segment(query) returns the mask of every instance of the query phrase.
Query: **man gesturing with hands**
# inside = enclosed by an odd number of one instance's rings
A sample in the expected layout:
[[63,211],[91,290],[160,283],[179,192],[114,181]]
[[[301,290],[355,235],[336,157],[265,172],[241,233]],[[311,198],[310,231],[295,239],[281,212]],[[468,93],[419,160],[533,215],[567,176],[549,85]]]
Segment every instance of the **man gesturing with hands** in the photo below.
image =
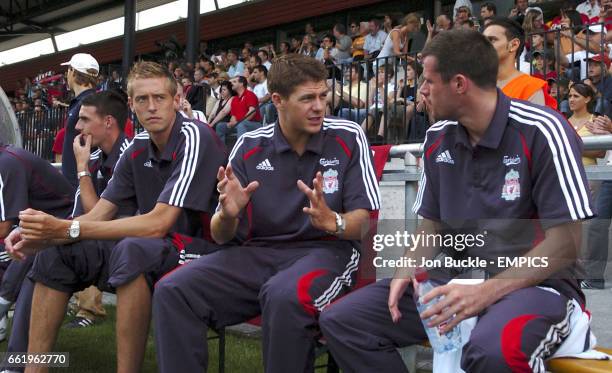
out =
[[218,171],[219,206],[211,221],[211,234],[217,243],[229,245],[224,249],[194,261],[164,277],[155,287],[154,310],[158,365],[161,372],[201,371],[207,368],[207,352],[203,326],[217,328],[246,321],[261,314],[263,322],[263,357],[266,372],[287,372],[308,371],[314,364],[314,342],[318,313],[352,285],[359,261],[359,241],[368,224],[369,211],[379,209],[379,192],[365,135],[357,123],[324,118],[327,70],[313,58],[297,55],[288,55],[277,60],[270,69],[268,84],[273,102],[279,113],[278,122],[246,134],[239,138],[229,158],[229,164]]

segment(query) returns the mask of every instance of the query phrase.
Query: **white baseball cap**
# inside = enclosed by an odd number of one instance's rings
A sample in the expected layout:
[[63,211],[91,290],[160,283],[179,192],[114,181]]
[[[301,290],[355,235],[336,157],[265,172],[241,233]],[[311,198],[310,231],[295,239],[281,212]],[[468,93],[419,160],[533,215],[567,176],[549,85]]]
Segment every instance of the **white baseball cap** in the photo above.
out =
[[588,28],[589,31],[593,33],[605,33],[606,31],[604,28],[602,24],[593,24],[595,25],[590,25]]
[[[71,57],[70,61],[62,63],[60,64],[63,66],[67,65],[80,72],[92,76],[97,76],[99,71],[99,65],[97,61],[94,57],[89,54],[85,53],[77,53]],[[95,70],[95,73],[92,73],[91,70]]]

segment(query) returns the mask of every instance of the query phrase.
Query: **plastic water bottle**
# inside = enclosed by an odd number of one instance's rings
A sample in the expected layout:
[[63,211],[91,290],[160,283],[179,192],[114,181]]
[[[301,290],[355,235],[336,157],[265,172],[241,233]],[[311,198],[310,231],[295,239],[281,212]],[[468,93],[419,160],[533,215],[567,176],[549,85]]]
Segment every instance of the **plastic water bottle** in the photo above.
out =
[[[422,319],[423,324],[431,345],[435,352],[440,353],[456,350],[462,346],[460,329],[456,326],[450,331],[445,334],[440,334],[439,327],[445,324],[443,323],[437,327],[431,327],[427,326],[428,320]],[[423,304],[421,301],[424,296],[436,287],[430,280],[426,270],[421,268],[416,270],[415,277],[416,284],[415,299],[416,305],[419,313],[424,313],[423,312],[437,303],[441,298],[435,298],[426,304]]]

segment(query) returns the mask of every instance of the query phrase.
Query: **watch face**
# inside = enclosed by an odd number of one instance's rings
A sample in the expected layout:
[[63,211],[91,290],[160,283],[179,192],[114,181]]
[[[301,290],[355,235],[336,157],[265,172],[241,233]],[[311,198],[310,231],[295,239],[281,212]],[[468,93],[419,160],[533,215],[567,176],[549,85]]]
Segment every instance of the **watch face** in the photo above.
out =
[[80,230],[78,225],[76,226],[71,226],[69,232],[71,238],[76,238],[79,236]]

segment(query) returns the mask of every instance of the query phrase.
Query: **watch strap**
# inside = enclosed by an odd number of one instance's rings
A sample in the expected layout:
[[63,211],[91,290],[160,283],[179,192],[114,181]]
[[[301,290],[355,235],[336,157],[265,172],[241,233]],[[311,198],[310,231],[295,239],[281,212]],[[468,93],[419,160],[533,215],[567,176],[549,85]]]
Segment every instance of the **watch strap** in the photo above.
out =
[[88,171],[81,171],[77,173],[77,178],[80,180],[81,177],[87,176],[91,178],[92,176],[92,174]]

